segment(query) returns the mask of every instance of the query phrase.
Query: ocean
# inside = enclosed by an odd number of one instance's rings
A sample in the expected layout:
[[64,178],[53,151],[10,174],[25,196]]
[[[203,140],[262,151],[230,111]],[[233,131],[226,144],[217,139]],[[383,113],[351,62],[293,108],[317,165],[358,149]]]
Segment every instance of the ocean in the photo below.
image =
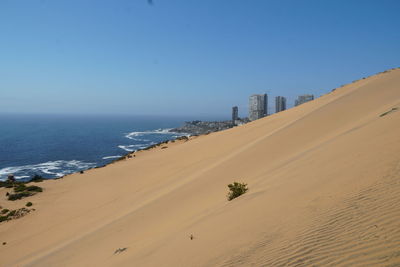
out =
[[10,172],[19,180],[29,180],[33,175],[37,174],[47,178],[56,178],[93,167],[105,165],[129,152],[145,148],[153,144],[176,138],[182,134],[170,133],[168,129],[178,127],[192,118],[137,116],[121,116],[61,115],[4,115],[0,116],[0,180],[5,180]]

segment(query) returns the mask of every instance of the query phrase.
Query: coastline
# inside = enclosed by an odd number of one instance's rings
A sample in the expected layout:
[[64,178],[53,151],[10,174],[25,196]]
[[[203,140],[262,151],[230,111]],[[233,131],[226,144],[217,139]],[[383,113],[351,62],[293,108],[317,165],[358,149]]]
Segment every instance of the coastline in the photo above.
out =
[[[114,156],[120,156],[129,152],[169,139],[174,138],[180,134],[169,133],[168,130],[182,124],[184,119],[179,117],[122,116],[118,115],[106,116],[64,115],[36,115],[26,116],[9,114],[11,115],[0,118],[0,122],[4,128],[0,141],[1,150],[0,155],[0,180],[5,180],[8,174],[13,173],[18,180],[31,177],[36,174],[48,178],[59,177],[74,172],[105,164],[111,162]],[[30,127],[31,123],[39,124],[39,127]],[[86,125],[83,129],[82,125]]]
[[[103,167],[117,160],[122,159],[133,152],[148,149],[164,143],[167,141],[178,139],[182,136],[190,136],[183,133],[178,133],[170,132],[171,128],[165,128],[167,129],[148,130],[139,132],[135,131],[124,135],[126,138],[134,140],[128,140],[122,149],[120,144],[117,149],[119,150],[123,150],[123,153],[116,152],[114,146],[105,143],[101,144],[104,148],[102,150],[114,151],[114,156],[106,156],[100,155],[94,158],[80,155],[81,151],[85,154],[84,148],[76,148],[74,151],[75,157],[65,156],[61,153],[54,153],[53,158],[48,157],[42,162],[35,160],[28,161],[26,164],[19,165],[17,160],[13,163],[9,159],[9,165],[3,166],[0,169],[0,181],[6,181],[8,175],[13,174],[16,180],[22,182],[29,182],[33,177],[38,175],[45,179],[59,179],[70,174],[95,168]],[[29,156],[29,158],[33,158],[36,153],[42,153],[38,151]],[[132,138],[131,135],[137,135],[141,137]],[[142,134],[146,138],[146,136],[151,135],[146,139],[142,138]],[[126,148],[126,147],[138,147],[134,149]],[[157,139],[162,139],[162,141],[157,141]]]
[[192,136],[190,135],[185,135],[183,136],[177,137],[174,139],[164,141],[154,144],[148,146],[144,148],[136,150],[131,152],[127,152],[127,153],[123,155],[104,165],[93,167],[87,169],[83,171],[88,171],[92,169],[96,169],[105,167],[111,164],[117,163],[117,162],[134,158],[136,155],[140,155],[141,152],[144,152],[149,151],[155,148],[162,146],[161,149],[168,148],[163,145],[186,142],[191,140],[201,135]]
[[[236,126],[230,121],[200,121],[196,120],[196,121],[185,122],[184,124],[176,128],[162,129],[143,132],[132,132],[124,136],[130,139],[136,139],[131,137],[131,135],[136,135],[139,133],[163,133],[165,132],[177,135],[171,139],[155,143],[151,143],[147,145],[142,145],[142,148],[139,148],[132,151],[122,148],[126,152],[118,156],[110,156],[102,157],[102,159],[113,159],[109,162],[101,165],[93,166],[96,163],[89,163],[83,164],[87,167],[83,167],[76,171],[59,176],[47,177],[40,176],[44,179],[61,179],[69,175],[92,169],[102,168],[110,164],[112,164],[118,161],[124,160],[135,154],[135,152],[146,151],[162,145],[177,141],[191,137],[205,135],[215,132],[226,130]],[[29,183],[33,176],[16,176],[17,181]],[[12,169],[17,169],[25,166],[19,166],[15,167],[5,167],[2,169],[11,169],[7,174],[13,174]],[[36,164],[37,165],[48,164],[48,162]],[[53,162],[64,161],[62,160],[50,161]],[[3,178],[5,182],[7,178]]]

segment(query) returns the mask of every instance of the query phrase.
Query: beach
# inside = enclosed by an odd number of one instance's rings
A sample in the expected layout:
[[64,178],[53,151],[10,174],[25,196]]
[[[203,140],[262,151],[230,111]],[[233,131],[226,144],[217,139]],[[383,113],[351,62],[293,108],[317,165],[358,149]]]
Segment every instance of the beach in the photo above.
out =
[[[15,201],[8,201],[5,195],[10,189],[0,188],[0,206],[10,209],[22,207],[30,200],[35,210],[22,218],[0,223],[0,266],[366,266],[400,266],[400,207],[400,183],[398,179],[400,172],[400,69],[394,69],[346,85],[305,104],[231,129],[169,143],[146,151],[134,152],[135,156],[103,167],[69,175],[57,180],[49,180],[38,183],[45,191],[31,197]],[[235,181],[248,184],[249,192],[231,201],[227,201],[228,185]]]

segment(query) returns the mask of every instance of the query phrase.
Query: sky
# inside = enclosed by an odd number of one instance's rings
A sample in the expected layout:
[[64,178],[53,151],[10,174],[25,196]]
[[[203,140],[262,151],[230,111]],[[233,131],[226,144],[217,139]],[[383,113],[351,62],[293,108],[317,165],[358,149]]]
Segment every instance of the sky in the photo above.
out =
[[230,116],[232,106],[239,106],[239,116],[247,116],[248,98],[251,94],[268,93],[271,110],[274,96],[287,96],[289,106],[293,106],[294,99],[301,94],[313,94],[317,97],[347,83],[400,65],[400,0],[337,0],[333,1],[307,0],[167,0],[38,0],[0,0],[0,113],[109,114],[209,116]]

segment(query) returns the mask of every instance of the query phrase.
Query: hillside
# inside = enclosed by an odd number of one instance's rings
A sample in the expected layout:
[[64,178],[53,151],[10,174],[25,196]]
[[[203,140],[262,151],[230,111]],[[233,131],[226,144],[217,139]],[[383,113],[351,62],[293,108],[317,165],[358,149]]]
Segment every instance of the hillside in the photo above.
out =
[[[400,266],[400,260],[400,131],[400,112],[392,108],[400,108],[400,68],[351,83],[313,101],[280,113],[235,128],[198,137],[186,142],[168,144],[168,148],[141,152],[134,158],[80,174],[71,175],[63,179],[43,182],[44,192],[29,198],[35,205],[36,210],[25,217],[0,224],[0,242],[6,241],[7,245],[0,246],[0,266],[277,266]],[[232,201],[226,199],[227,185],[233,181],[246,182],[249,187],[249,192]],[[5,189],[1,189],[0,206],[8,205],[4,197]],[[12,205],[27,202],[21,199]]]

